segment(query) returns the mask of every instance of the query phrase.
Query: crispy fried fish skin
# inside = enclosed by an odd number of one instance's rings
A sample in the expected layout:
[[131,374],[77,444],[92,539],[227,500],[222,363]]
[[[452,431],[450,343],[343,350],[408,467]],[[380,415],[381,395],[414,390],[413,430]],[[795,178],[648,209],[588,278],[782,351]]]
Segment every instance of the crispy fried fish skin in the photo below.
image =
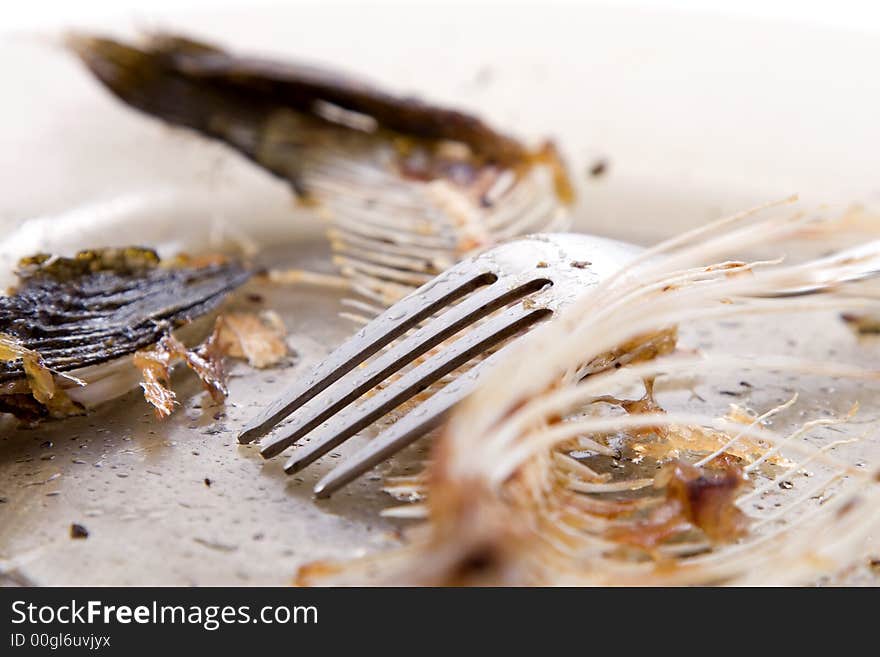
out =
[[[148,248],[84,250],[71,259],[40,254],[23,260],[20,265],[20,282],[13,295],[0,297],[0,334],[8,336],[24,349],[40,355],[42,366],[56,372],[63,372],[108,361],[132,353],[156,342],[169,330],[182,325],[216,308],[226,295],[244,283],[252,272],[237,261],[215,261],[200,267],[180,260],[167,266]],[[24,363],[17,359],[0,363],[0,382],[9,382],[26,376]]]
[[341,126],[320,111],[322,103],[369,119],[386,140],[409,139],[430,143],[458,142],[467,146],[476,162],[517,170],[528,169],[533,163],[549,164],[555,171],[557,193],[562,201],[570,201],[573,191],[558,155],[549,143],[534,152],[515,139],[496,131],[476,116],[409,97],[399,96],[341,73],[298,63],[286,63],[231,54],[213,46],[179,36],[160,34],[150,37],[143,46],[135,46],[106,38],[78,35],[68,38],[69,46],[101,82],[122,101],[146,113],[224,141],[293,185],[298,193],[307,194],[296,161],[267,158],[265,141],[271,137],[271,126],[280,113],[292,112],[321,124]]

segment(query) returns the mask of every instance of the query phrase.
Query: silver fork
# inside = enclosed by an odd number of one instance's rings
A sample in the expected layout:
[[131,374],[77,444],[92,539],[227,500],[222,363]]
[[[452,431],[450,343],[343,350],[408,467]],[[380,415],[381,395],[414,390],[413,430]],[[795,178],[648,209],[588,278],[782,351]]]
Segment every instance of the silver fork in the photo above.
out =
[[[310,434],[311,442],[297,447],[284,467],[288,474],[296,473],[454,370],[513,336],[520,335],[576,298],[585,288],[610,275],[639,253],[638,247],[594,236],[571,234],[541,234],[510,241],[453,266],[386,310],[333,352],[306,377],[296,382],[247,424],[239,436],[239,443],[249,443],[272,431],[262,444],[261,453],[264,458],[274,457]],[[320,480],[313,490],[318,497],[328,496],[441,423],[445,414],[474,389],[480,379],[507,351],[506,344],[414,408]],[[401,374],[406,366],[455,335],[459,337]],[[364,394],[399,372],[401,376],[365,399]],[[294,411],[291,422],[279,424]]]

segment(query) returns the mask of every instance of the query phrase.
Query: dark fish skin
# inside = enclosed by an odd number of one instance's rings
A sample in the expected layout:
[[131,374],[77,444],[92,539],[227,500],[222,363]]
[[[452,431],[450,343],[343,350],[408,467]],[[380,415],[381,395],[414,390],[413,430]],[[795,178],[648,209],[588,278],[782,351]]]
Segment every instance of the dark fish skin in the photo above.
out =
[[177,36],[158,33],[138,47],[107,38],[79,35],[70,36],[67,43],[94,75],[120,100],[150,115],[228,143],[249,158],[290,183],[298,194],[308,196],[295,154],[297,135],[291,135],[293,156],[282,158],[266,156],[278,150],[270,127],[280,114],[293,112],[320,125],[340,126],[326,120],[316,108],[320,101],[373,119],[386,139],[402,137],[430,145],[446,141],[467,144],[477,162],[519,170],[528,169],[533,163],[549,163],[558,168],[560,195],[570,200],[572,193],[562,165],[552,145],[533,152],[517,140],[494,130],[477,116],[428,103],[415,98],[396,95],[341,73],[296,63],[286,63],[231,54],[213,46]]
[[262,161],[263,135],[273,113],[278,110],[277,104],[262,97],[250,95],[198,80],[180,71],[175,62],[179,49],[192,55],[198,50],[196,46],[146,50],[109,39],[95,37],[73,36],[67,42],[91,72],[116,96],[125,103],[149,115],[226,142],[248,158],[289,182],[297,193],[305,193],[296,170],[291,167],[278,167]]
[[[16,294],[0,298],[0,332],[13,337],[28,349],[38,352],[49,369],[67,371],[128,355],[157,341],[167,332],[215,309],[227,295],[248,280],[252,271],[237,261],[218,261],[200,266],[182,264],[162,265],[155,253],[147,249],[131,248],[83,252],[75,258],[47,258],[40,256],[24,261]],[[22,378],[25,374],[20,360],[0,364],[0,383]]]
[[493,129],[479,118],[461,111],[432,104],[413,97],[393,94],[361,79],[355,78],[342,72],[294,62],[282,62],[261,58],[232,55],[216,47],[174,35],[160,34],[153,38],[148,47],[150,53],[172,59],[176,70],[189,78],[243,93],[250,97],[263,97],[292,109],[311,114],[316,100],[321,100],[345,109],[372,117],[380,126],[404,134],[425,139],[458,141],[467,144],[475,153],[501,164],[514,164],[527,158],[529,152],[520,142]]

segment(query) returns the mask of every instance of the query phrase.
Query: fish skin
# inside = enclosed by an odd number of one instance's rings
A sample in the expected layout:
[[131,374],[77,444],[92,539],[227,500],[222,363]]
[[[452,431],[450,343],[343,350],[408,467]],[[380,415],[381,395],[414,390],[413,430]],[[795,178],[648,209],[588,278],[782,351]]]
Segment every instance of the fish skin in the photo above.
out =
[[[137,45],[99,36],[79,34],[68,35],[67,45],[93,75],[120,101],[149,115],[224,142],[260,166],[289,183],[302,200],[312,200],[301,161],[303,149],[308,149],[316,133],[328,127],[363,137],[366,133],[345,128],[328,119],[317,109],[322,103],[368,118],[376,123],[375,137],[406,149],[407,142],[418,143],[430,150],[440,144],[454,142],[467,145],[475,163],[509,169],[522,173],[535,165],[548,165],[553,172],[557,196],[567,205],[574,201],[574,189],[561,156],[551,141],[535,149],[497,130],[473,114],[387,91],[370,82],[337,71],[297,62],[271,60],[228,52],[213,45],[173,34],[157,33]],[[276,127],[286,125],[281,136]],[[283,120],[291,116],[297,117],[293,122]]]
[[[150,249],[104,249],[82,252],[73,258],[48,258],[37,256],[23,260],[19,286],[13,295],[0,297],[0,333],[11,337],[25,349],[38,353],[45,367],[60,372],[101,363],[133,353],[158,341],[165,333],[215,309],[229,293],[248,280],[252,272],[240,262],[228,259],[198,267],[179,262],[165,267]],[[0,382],[8,382],[26,376],[21,359],[0,363]]]

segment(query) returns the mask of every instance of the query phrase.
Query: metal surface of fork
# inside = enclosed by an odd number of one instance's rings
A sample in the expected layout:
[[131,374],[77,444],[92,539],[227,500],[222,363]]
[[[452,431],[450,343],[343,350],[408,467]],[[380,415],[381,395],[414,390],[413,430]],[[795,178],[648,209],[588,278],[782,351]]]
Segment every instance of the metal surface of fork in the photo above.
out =
[[[576,234],[545,234],[516,239],[453,266],[386,310],[321,362],[309,375],[297,381],[247,424],[239,436],[240,443],[249,443],[269,433],[261,445],[261,455],[270,459],[309,435],[310,442],[296,448],[284,468],[289,474],[300,470],[448,374],[515,335],[521,334],[579,296],[585,289],[614,272],[640,252],[638,247],[602,238]],[[507,344],[424,400],[326,476],[314,487],[317,496],[329,495],[438,425],[447,412],[474,389],[481,377],[506,353]],[[292,414],[290,422],[281,423]]]

